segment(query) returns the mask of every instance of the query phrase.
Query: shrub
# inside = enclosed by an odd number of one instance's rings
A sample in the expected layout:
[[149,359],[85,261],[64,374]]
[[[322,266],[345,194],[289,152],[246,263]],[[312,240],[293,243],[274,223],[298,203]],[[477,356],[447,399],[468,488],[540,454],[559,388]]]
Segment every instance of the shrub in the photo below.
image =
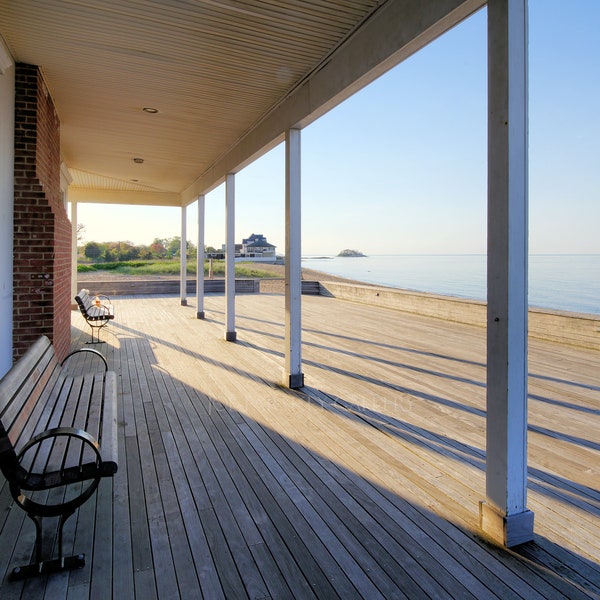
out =
[[[152,275],[175,276],[180,274],[180,262],[176,260],[160,260],[158,261],[122,261],[102,263],[95,263],[87,265],[78,264],[78,272],[87,272],[110,271],[125,275]],[[257,278],[271,277],[272,274],[259,268],[254,263],[236,263],[235,268],[236,277]],[[213,260],[213,276],[225,276],[225,260]],[[189,261],[187,265],[187,274],[192,275],[196,273],[196,261]],[[209,264],[208,259],[204,265],[205,276],[209,271]]]

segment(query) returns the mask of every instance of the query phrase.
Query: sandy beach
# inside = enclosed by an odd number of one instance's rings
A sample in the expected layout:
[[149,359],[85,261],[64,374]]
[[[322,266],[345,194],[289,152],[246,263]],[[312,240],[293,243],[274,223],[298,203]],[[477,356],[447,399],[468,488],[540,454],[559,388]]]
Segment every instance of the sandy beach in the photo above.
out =
[[[173,275],[125,275],[107,270],[82,273],[78,273],[78,288],[87,287],[94,282],[102,281],[106,282],[128,280],[132,281],[179,280],[179,276]],[[260,291],[264,293],[285,294],[285,265],[277,264],[262,264],[257,264],[257,268],[272,274],[272,278],[260,278]],[[332,275],[315,270],[302,268],[302,280],[309,281],[325,281],[343,283],[349,283],[361,285],[373,285],[359,281]],[[195,279],[195,275],[188,275],[188,280]],[[218,276],[214,279],[223,279]]]

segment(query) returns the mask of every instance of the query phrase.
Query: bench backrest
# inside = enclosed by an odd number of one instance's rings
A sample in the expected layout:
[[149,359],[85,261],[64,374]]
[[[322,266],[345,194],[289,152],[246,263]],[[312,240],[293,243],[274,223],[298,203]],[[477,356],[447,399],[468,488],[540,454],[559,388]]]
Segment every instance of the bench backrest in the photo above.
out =
[[75,297],[77,303],[81,312],[85,315],[90,307],[92,306],[92,301],[86,289],[81,289]]
[[0,468],[8,479],[14,470],[16,461],[15,449],[27,442],[32,437],[45,405],[38,402],[39,396],[50,386],[54,389],[64,375],[49,339],[44,336],[39,338],[17,362],[0,382]]

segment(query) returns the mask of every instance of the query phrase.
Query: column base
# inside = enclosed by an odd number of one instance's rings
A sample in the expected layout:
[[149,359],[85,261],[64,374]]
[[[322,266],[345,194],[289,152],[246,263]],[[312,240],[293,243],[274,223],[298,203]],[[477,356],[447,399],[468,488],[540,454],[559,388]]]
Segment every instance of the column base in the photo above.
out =
[[187,306],[187,300],[183,299],[182,299],[180,303],[181,303],[181,306]]
[[485,501],[480,501],[480,526],[484,533],[491,537],[494,541],[503,545],[509,548],[515,546],[534,540],[534,513],[528,509],[520,513],[506,515],[501,513]]
[[224,337],[225,341],[229,341],[232,342],[236,341],[237,337],[237,335],[236,331],[226,331]]
[[304,373],[298,373],[296,374],[291,374],[284,376],[284,384],[291,389],[296,389],[304,386]]
[[201,311],[196,313],[196,318],[199,319],[204,319],[205,317],[205,312],[203,311]]

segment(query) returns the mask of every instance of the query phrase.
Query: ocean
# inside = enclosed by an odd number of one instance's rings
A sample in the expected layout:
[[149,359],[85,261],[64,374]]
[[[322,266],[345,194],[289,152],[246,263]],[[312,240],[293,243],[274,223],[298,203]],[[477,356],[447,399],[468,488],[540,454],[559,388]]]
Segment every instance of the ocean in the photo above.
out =
[[[480,300],[486,300],[486,255],[374,255],[363,257],[341,257],[307,256],[302,259],[302,267],[373,284]],[[555,254],[541,254],[529,256],[529,306],[583,313],[600,314],[600,254],[573,255]]]

